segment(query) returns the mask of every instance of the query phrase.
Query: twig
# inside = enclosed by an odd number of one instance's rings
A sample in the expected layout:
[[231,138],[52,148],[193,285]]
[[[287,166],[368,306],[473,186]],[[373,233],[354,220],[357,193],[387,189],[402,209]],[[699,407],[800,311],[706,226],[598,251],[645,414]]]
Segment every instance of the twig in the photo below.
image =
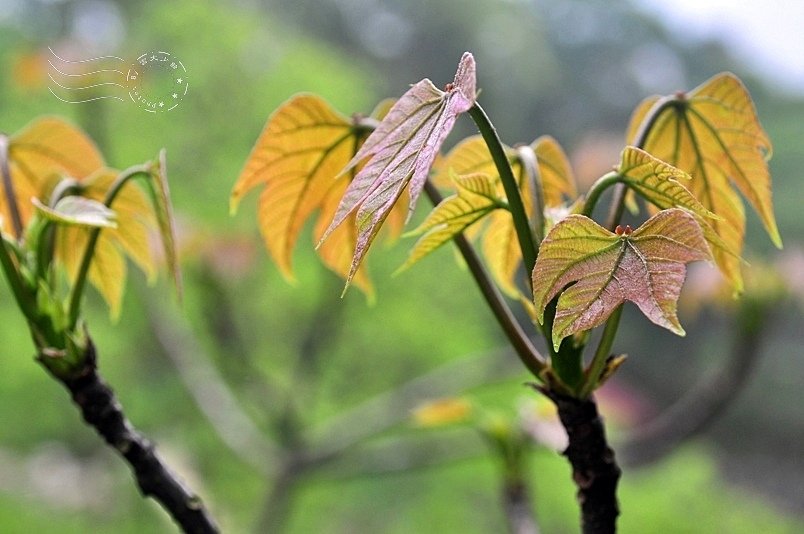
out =
[[511,534],[539,534],[540,531],[533,515],[528,489],[524,480],[508,480],[503,487],[503,506],[509,530]]
[[146,302],[148,320],[158,343],[175,366],[182,381],[198,407],[222,440],[237,456],[264,476],[270,475],[272,468],[272,459],[278,455],[277,447],[267,439],[240,407],[234,395],[210,363],[205,353],[187,327],[169,317],[158,306]]
[[[85,421],[112,447],[129,463],[142,494],[153,498],[160,503],[185,533],[218,533],[218,528],[199,497],[188,488],[163,462],[156,452],[153,444],[133,427],[124,414],[121,406],[112,390],[99,375],[96,365],[96,352],[91,340],[87,338],[87,351],[82,368],[69,376],[51,375],[68,389],[74,402],[78,406]],[[41,359],[52,356],[41,355]]]
[[[453,239],[465,261],[488,305],[518,356],[527,369],[536,377],[540,379],[541,373],[546,367],[546,362],[531,342],[512,313],[504,299],[490,278],[477,254],[463,234],[458,234]],[[428,180],[425,184],[425,193],[434,205],[440,204],[443,198],[435,186]]]
[[260,516],[257,522],[255,532],[262,533],[278,533],[283,531],[292,512],[294,493],[300,477],[306,468],[301,465],[296,466],[292,461],[283,468],[270,486],[261,509]]
[[347,454],[340,454],[320,466],[315,472],[316,479],[334,479],[339,481],[390,475],[441,466],[451,463],[473,459],[487,454],[475,430],[464,428],[448,433],[442,429],[437,439],[422,439],[417,436],[409,436],[399,437],[391,441],[360,447]]
[[479,357],[465,358],[447,363],[398,387],[393,391],[376,396],[353,408],[331,418],[322,425],[305,433],[305,441],[311,443],[321,443],[315,449],[318,455],[333,455],[386,430],[409,418],[411,411],[422,399],[453,395],[482,384],[486,384],[490,378],[500,378],[513,376],[522,370],[514,359],[502,357],[509,350],[499,350]]

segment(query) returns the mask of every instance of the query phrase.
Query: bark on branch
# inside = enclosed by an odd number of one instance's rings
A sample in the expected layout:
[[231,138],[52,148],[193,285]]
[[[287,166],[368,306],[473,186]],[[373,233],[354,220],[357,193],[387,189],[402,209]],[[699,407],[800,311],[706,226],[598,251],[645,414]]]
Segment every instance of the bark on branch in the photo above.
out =
[[619,514],[616,491],[621,471],[615,460],[614,452],[608,444],[603,423],[598,413],[594,398],[580,399],[559,394],[546,388],[539,388],[541,392],[547,396],[556,404],[561,422],[568,434],[569,444],[563,454],[568,458],[573,470],[573,479],[578,489],[577,497],[582,511],[581,525],[583,534],[607,534],[616,532],[616,520]]
[[184,532],[202,534],[217,533],[219,529],[199,498],[166,466],[156,452],[153,444],[133,427],[123,412],[122,408],[113,391],[97,373],[95,346],[88,340],[87,356],[82,369],[68,377],[51,374],[68,389],[74,402],[79,408],[85,422],[94,428],[103,439],[123,457],[131,468],[142,494],[153,498],[162,505]]

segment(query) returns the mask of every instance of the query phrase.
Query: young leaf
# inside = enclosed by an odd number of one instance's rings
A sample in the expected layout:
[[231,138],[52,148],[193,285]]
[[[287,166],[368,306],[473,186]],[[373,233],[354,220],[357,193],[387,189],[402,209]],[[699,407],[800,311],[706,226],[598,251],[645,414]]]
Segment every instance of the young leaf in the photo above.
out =
[[572,170],[565,152],[555,139],[549,136],[541,136],[533,142],[531,146],[536,156],[544,195],[545,207],[552,208],[563,205],[566,197],[571,200],[577,198],[577,191]]
[[[303,226],[316,210],[320,210],[313,236],[318,242],[336,211],[349,179],[338,174],[355,155],[365,137],[365,130],[332,109],[324,100],[314,95],[298,95],[284,104],[272,114],[251,153],[231,194],[230,205],[234,213],[243,195],[258,185],[266,186],[260,197],[258,212],[259,225],[269,252],[282,273],[288,280],[293,281],[292,252]],[[357,231],[345,227],[330,237],[330,243],[319,248],[318,253],[327,266],[345,279],[351,267],[351,252],[357,243]],[[371,282],[362,269],[355,275],[354,284],[369,295],[372,291]],[[382,102],[372,115],[377,118],[387,112],[388,102]]]
[[[119,315],[127,274],[124,254],[130,257],[146,274],[150,282],[156,275],[156,263],[148,233],[157,226],[149,201],[140,189],[133,187],[124,187],[118,193],[112,206],[118,225],[114,228],[105,228],[100,232],[88,276],[89,281],[97,288],[109,306],[111,316],[116,319]],[[82,228],[64,227],[57,230],[55,258],[64,265],[69,279],[75,281],[89,238],[89,232]],[[63,198],[59,204],[69,199],[100,203],[105,199],[107,192],[118,176],[118,171],[106,168],[94,173],[81,182],[81,197],[71,196]]]
[[43,204],[36,198],[31,199],[37,209],[45,218],[63,225],[93,228],[117,228],[116,213],[102,203],[94,200],[75,196],[68,196],[58,201],[55,206],[51,208]]
[[[94,142],[78,128],[59,118],[53,117],[45,117],[34,121],[10,138],[8,148],[9,168],[23,225],[25,227],[33,209],[30,198],[48,199],[50,189],[65,175],[80,180],[104,166],[104,161]],[[12,219],[5,196],[0,195],[0,215],[6,222]]]
[[447,242],[494,210],[501,206],[501,202],[496,193],[496,186],[489,176],[481,173],[462,176],[452,175],[457,189],[457,194],[444,199],[428,216],[418,228],[411,232],[412,235],[425,233],[415,245],[411,251],[405,263],[400,267],[399,271],[406,269],[428,254]]
[[[522,257],[512,217],[509,212],[501,210],[491,213],[482,244],[482,251],[492,275],[504,292],[512,298],[518,298],[522,295],[515,281],[516,275],[522,264]],[[536,158],[546,209],[553,209],[562,206],[566,197],[573,198],[577,195],[573,175],[567,158],[560,146],[551,136],[541,136],[530,145]],[[439,162],[438,171],[434,179],[435,183],[444,186],[449,172],[453,171],[458,174],[485,173],[494,179],[498,195],[504,199],[505,195],[497,170],[490,153],[481,136],[477,135],[460,142]],[[532,216],[534,196],[530,182],[526,177],[520,153],[512,148],[505,146],[512,170],[520,185],[521,196],[528,216]]]
[[167,265],[177,291],[181,298],[182,286],[176,247],[176,238],[175,223],[167,176],[166,150],[162,149],[159,154],[158,167],[151,172],[152,179],[147,182],[151,195],[151,199],[159,230]]
[[680,335],[685,334],[676,316],[676,305],[686,273],[685,263],[712,258],[699,226],[692,214],[680,209],[659,211],[634,232],[628,227],[613,234],[584,215],[572,215],[557,224],[543,241],[533,274],[534,303],[541,322],[546,305],[568,285],[574,283],[559,296],[552,335],[556,350],[564,337],[601,325],[617,307],[627,300],[636,304],[649,320]]
[[[530,145],[536,157],[546,207],[559,207],[568,199],[574,199],[577,195],[574,177],[567,156],[556,140],[550,136],[541,136]],[[499,179],[495,164],[481,135],[475,135],[461,141],[437,164],[437,171],[433,179],[436,185],[447,187],[451,186],[450,172],[460,175],[476,173],[484,173],[494,178],[496,183]],[[524,186],[522,178],[522,162],[516,150],[504,145],[514,175],[519,179],[520,185]],[[498,190],[503,193],[501,184]],[[523,194],[523,198],[529,196]]]
[[322,241],[351,214],[356,211],[358,235],[347,283],[352,279],[380,228],[406,187],[410,182],[410,211],[414,208],[440,146],[452,128],[458,115],[469,110],[474,103],[476,82],[474,57],[468,52],[462,56],[453,84],[448,84],[445,91],[438,90],[428,78],[418,82],[399,99],[349,163],[345,170],[351,169],[368,157],[367,162],[349,185],[330,225],[324,233]]
[[[655,120],[642,146],[649,153],[689,173],[692,177],[690,190],[706,208],[722,218],[709,223],[731,253],[718,247],[714,251],[715,260],[722,271],[737,290],[742,286],[739,255],[742,249],[745,229],[745,216],[742,204],[732,184],[744,195],[759,214],[774,244],[781,247],[781,241],[774,218],[771,197],[771,182],[767,161],[771,154],[771,144],[759,122],[749,94],[740,81],[732,74],[724,73],[710,79],[686,95],[680,95],[669,105],[665,105]],[[633,143],[652,107],[661,104],[658,97],[652,97],[640,105],[633,115],[629,128],[629,142]]]
[[704,207],[681,182],[689,183],[691,179],[689,174],[658,159],[638,148],[629,146],[624,149],[621,154],[621,162],[617,170],[621,177],[623,182],[636,191],[644,198],[661,209],[667,209],[675,207],[682,207],[693,213],[702,219],[719,218],[715,214]]

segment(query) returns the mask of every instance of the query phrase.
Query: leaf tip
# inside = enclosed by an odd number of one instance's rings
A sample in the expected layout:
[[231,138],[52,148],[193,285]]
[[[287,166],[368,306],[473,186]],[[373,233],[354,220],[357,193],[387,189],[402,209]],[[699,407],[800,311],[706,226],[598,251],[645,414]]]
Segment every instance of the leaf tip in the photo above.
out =
[[777,249],[782,250],[783,248],[783,244],[781,236],[777,229],[775,225],[773,227],[773,231],[769,234],[772,242]]
[[239,207],[240,201],[240,195],[237,194],[237,192],[233,192],[230,198],[229,205],[229,217],[234,216],[237,212]]

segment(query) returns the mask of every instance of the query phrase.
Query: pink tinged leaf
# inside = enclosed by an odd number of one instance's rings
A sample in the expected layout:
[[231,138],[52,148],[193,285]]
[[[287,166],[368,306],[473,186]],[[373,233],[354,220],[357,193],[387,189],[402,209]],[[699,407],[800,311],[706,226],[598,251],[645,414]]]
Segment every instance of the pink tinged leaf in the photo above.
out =
[[370,158],[350,184],[339,205],[333,220],[321,238],[321,243],[356,210],[358,236],[347,284],[355,274],[378,231],[405,188],[410,183],[410,213],[414,208],[419,195],[425,184],[429,171],[444,140],[451,130],[458,115],[469,110],[475,101],[475,64],[473,56],[467,52],[462,57],[454,81],[441,92],[428,78],[418,82],[400,98],[343,171],[347,171],[365,159]]
[[659,212],[633,232],[627,227],[613,234],[582,215],[571,215],[556,225],[543,242],[533,275],[535,305],[542,321],[546,305],[569,284],[573,284],[559,296],[553,328],[553,343],[557,349],[562,339],[578,332],[588,330],[602,324],[620,304],[626,301],[634,302],[649,320],[680,335],[685,334],[676,316],[676,305],[686,274],[685,263],[712,258],[699,224],[691,214],[681,209],[671,209]]

